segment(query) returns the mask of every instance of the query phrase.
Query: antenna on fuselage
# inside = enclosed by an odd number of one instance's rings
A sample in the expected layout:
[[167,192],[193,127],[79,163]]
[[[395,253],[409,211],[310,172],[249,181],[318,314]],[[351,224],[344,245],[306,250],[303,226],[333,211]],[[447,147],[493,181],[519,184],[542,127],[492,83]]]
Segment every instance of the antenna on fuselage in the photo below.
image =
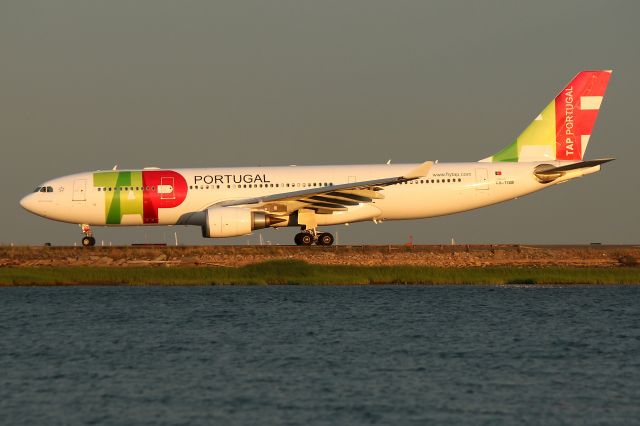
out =
[[386,164],[388,165],[391,164],[391,159],[389,159]]
[[115,167],[112,168],[112,170],[115,170],[113,171],[117,170],[118,166],[117,164],[113,166]]

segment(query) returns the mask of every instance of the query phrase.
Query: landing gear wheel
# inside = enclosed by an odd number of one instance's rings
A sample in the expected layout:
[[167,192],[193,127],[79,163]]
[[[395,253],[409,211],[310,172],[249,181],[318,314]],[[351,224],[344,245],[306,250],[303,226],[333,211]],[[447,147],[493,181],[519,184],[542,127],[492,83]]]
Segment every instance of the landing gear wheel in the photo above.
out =
[[93,237],[87,236],[82,239],[82,245],[85,247],[90,247],[95,245],[95,238]]
[[312,245],[314,241],[314,236],[307,232],[303,232],[296,234],[294,240],[296,244],[296,245],[303,246],[307,246]]
[[317,241],[317,245],[326,246],[330,246],[332,245],[334,241],[334,237],[329,233],[322,233],[318,236]]
[[314,236],[309,233],[305,233],[300,237],[301,245],[308,246],[312,245],[314,242]]

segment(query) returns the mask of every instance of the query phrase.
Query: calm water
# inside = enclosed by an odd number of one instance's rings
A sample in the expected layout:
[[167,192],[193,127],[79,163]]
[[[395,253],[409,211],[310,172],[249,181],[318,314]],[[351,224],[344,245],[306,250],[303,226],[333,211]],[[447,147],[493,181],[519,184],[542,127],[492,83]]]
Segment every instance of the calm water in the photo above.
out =
[[164,287],[0,288],[0,423],[5,424],[290,424],[423,424],[429,420],[439,424],[613,424],[637,424],[640,418],[640,287],[390,287],[214,287],[170,288]]

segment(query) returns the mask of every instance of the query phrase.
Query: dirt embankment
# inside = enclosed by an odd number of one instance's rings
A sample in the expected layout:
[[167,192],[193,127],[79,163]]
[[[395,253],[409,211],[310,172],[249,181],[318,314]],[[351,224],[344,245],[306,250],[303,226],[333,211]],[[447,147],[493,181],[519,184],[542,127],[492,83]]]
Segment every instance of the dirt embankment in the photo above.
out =
[[297,259],[313,264],[374,266],[407,265],[445,267],[475,267],[498,266],[535,267],[557,266],[596,267],[640,266],[640,246],[579,246],[465,245],[447,246],[432,245],[428,246],[339,246],[329,247],[263,246],[205,246],[183,247],[95,247],[91,248],[73,247],[0,247],[0,267],[29,266],[33,267],[44,266],[112,266],[117,267],[140,266],[240,266],[277,259]]

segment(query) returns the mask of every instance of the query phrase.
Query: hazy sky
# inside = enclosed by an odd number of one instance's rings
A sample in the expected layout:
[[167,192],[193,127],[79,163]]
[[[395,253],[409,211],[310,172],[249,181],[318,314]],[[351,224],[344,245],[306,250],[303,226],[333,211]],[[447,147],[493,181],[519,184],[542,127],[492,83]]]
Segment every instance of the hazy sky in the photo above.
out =
[[[342,243],[404,243],[412,234],[416,243],[449,243],[452,237],[462,243],[638,243],[640,235],[637,166],[640,156],[638,133],[640,88],[640,2],[634,1],[344,1],[56,1],[0,0],[0,166],[5,202],[0,212],[0,243],[69,244],[80,241],[79,227],[34,217],[19,207],[18,200],[43,180],[72,173],[100,169],[160,166],[166,168],[246,165],[327,164],[439,161],[475,161],[494,153],[513,140],[571,78],[582,69],[615,69],[587,154],[587,158],[617,157],[599,173],[510,202],[443,218],[330,227]],[[157,228],[95,228],[97,239],[119,243],[172,240],[174,230],[185,243],[242,243],[257,241],[258,235],[228,240],[201,240],[199,227]],[[295,229],[261,231],[264,239],[277,243],[291,243]]]

